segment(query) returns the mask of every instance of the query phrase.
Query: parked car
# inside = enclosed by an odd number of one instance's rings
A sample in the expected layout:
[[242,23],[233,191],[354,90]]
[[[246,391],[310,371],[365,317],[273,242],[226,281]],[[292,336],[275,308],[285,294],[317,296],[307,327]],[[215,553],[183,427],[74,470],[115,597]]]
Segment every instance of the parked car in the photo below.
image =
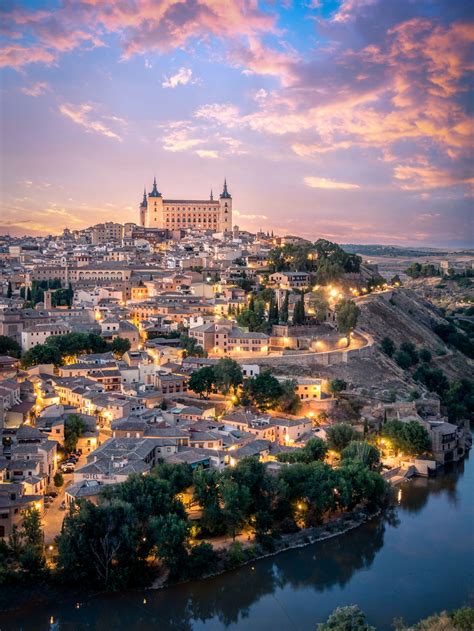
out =
[[64,500],[60,503],[59,508],[60,510],[64,510],[66,509],[66,505]]
[[75,469],[75,467],[73,463],[66,463],[61,466],[61,471],[65,473],[73,473]]
[[58,492],[53,490],[54,491],[50,491],[45,494],[46,497],[55,498],[58,496]]

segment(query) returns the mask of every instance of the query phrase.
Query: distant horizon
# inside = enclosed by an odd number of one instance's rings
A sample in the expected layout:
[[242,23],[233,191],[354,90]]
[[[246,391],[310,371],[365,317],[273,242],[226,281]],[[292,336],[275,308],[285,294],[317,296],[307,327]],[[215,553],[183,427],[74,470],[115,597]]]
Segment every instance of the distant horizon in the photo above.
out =
[[[365,247],[381,247],[401,249],[421,250],[439,250],[449,252],[467,251],[474,253],[474,245],[466,241],[466,244],[452,245],[412,243],[408,242],[404,243],[389,243],[361,241],[344,242],[333,238],[328,238],[323,235],[312,237],[300,237],[314,242],[321,238],[338,243],[342,247],[358,246]],[[81,228],[79,227],[72,228],[65,226],[54,233],[36,234],[25,232],[27,233],[9,234],[12,228],[7,228],[0,224],[0,237],[9,237],[14,239],[41,238],[55,237],[60,236],[65,229],[69,229],[73,231],[80,231],[91,227],[96,224],[88,224]],[[289,231],[285,233],[277,233],[276,229],[262,227],[262,231],[266,233],[275,232],[275,238],[287,236],[300,236],[297,231]],[[242,230],[256,234],[260,230],[249,230],[242,228]],[[112,218],[96,223],[114,222]],[[126,223],[137,223],[131,221]],[[117,221],[117,223],[125,223]]]

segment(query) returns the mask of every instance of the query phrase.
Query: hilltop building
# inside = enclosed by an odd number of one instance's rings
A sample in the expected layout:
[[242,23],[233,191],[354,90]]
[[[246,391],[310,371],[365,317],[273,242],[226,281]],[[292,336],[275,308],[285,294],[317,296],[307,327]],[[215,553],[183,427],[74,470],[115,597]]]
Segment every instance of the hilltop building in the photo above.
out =
[[212,191],[209,199],[205,200],[164,199],[158,190],[155,177],[152,190],[148,195],[144,192],[143,199],[139,207],[139,225],[146,228],[169,229],[176,229],[191,228],[195,230],[211,230],[215,232],[230,232],[232,228],[232,197],[228,190],[226,181],[224,181],[223,190],[218,199],[214,199]]

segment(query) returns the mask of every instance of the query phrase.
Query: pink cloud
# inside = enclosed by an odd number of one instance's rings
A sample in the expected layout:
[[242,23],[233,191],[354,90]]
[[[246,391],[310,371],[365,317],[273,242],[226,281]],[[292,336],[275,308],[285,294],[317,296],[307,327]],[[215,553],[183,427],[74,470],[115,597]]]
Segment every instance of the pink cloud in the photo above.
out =
[[[112,139],[122,141],[122,137],[107,124],[102,120],[98,116],[93,105],[89,103],[85,103],[77,105],[68,103],[64,103],[59,106],[59,110],[61,114],[78,125],[90,132],[94,132]],[[122,123],[125,121],[116,117],[100,117]]]
[[[271,63],[264,60],[264,52],[259,37],[269,33],[276,33],[276,16],[260,10],[255,0],[229,0],[225,2],[218,0],[143,0],[112,2],[104,2],[100,0],[85,0],[74,2],[64,0],[55,11],[40,11],[15,8],[5,13],[10,25],[6,33],[11,38],[20,34],[21,30],[32,34],[37,39],[33,47],[43,47],[49,51],[48,55],[73,50],[86,42],[96,46],[103,45],[102,36],[104,32],[120,34],[124,57],[128,58],[135,54],[154,50],[164,52],[184,46],[191,40],[207,41],[213,36],[233,46],[239,38],[248,37],[251,57],[256,59],[249,59],[249,67],[263,65],[271,70]],[[16,68],[30,61],[25,57],[17,56],[12,65]],[[51,60],[45,55],[44,63]]]
[[32,63],[52,64],[56,59],[56,55],[38,46],[24,46],[13,44],[12,45],[8,45],[0,49],[0,67],[6,67],[8,66],[19,70],[22,66]]
[[50,87],[48,83],[39,81],[27,86],[20,88],[21,92],[29,96],[36,97],[40,96],[50,90]]

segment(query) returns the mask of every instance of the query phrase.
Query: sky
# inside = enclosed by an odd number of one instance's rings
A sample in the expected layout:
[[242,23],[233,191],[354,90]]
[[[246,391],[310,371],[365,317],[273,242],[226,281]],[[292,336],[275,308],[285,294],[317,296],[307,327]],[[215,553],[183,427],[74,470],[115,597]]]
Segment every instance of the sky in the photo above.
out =
[[378,243],[400,245],[463,247],[474,246],[472,187],[474,3],[467,0],[294,0],[259,2],[255,0],[2,0],[0,7],[0,185],[0,233],[59,234],[63,228],[77,229],[105,221],[138,221],[138,205],[155,176],[164,198],[203,198],[220,193],[226,177],[233,199],[234,223],[251,231],[262,229],[314,239],[322,237],[342,243]]

